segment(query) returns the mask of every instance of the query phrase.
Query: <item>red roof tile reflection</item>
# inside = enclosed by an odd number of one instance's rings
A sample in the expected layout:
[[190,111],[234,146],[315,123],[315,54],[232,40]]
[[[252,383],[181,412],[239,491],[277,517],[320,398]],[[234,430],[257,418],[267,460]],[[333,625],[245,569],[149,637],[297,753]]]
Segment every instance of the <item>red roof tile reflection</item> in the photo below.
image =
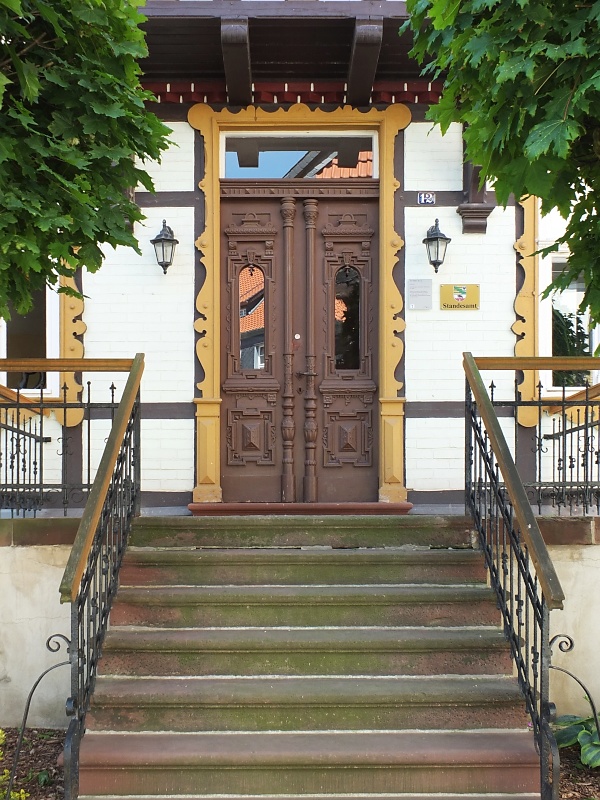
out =
[[261,269],[254,267],[246,267],[240,272],[239,281],[240,303],[240,311],[247,310],[246,314],[240,316],[240,332],[244,333],[264,329],[264,275]]
[[261,269],[254,267],[245,267],[240,273],[239,280],[240,300],[240,304],[244,304],[254,296],[264,291],[264,276]]
[[331,163],[322,169],[315,177],[325,179],[364,178],[373,178],[373,154],[369,151],[360,151],[357,166],[352,168],[338,167],[338,159],[334,158]]
[[246,333],[257,330],[264,329],[264,301],[261,301],[259,305],[254,308],[252,312],[240,318],[240,333]]

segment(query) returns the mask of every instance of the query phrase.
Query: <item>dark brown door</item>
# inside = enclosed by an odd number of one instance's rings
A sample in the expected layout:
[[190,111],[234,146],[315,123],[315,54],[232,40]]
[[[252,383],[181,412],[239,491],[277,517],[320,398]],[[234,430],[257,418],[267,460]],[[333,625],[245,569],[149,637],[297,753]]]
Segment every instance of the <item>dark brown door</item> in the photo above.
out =
[[224,181],[222,196],[223,307],[222,312],[222,476],[223,498],[225,502],[339,502],[376,500],[378,491],[377,454],[377,272],[376,268],[378,203],[373,181],[367,191],[337,182],[334,188],[322,188],[322,181],[255,181],[244,186],[240,181]]

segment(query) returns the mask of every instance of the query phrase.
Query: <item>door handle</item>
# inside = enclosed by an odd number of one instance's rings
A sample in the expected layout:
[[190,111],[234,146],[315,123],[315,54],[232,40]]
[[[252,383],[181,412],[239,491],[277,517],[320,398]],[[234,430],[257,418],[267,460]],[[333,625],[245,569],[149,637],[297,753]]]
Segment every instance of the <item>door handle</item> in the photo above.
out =
[[315,377],[317,377],[317,373],[311,372],[296,372],[296,377],[300,378],[304,376]]

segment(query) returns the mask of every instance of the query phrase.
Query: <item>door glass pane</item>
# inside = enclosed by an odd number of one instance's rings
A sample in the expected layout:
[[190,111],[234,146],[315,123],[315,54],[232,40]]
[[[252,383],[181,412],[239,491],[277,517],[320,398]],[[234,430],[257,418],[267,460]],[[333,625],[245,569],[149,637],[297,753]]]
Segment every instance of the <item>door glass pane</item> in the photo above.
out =
[[241,270],[239,277],[239,305],[240,327],[240,369],[264,369],[265,333],[265,306],[264,299],[265,285],[264,274],[260,268],[251,265]]
[[374,136],[370,133],[343,136],[324,133],[319,135],[288,132],[284,135],[259,136],[250,134],[227,134],[225,141],[225,166],[223,178],[308,179],[341,179],[372,178],[376,177],[374,163]]
[[353,268],[345,267],[336,272],[335,289],[335,361],[337,370],[354,369],[360,369],[360,277],[358,271]]

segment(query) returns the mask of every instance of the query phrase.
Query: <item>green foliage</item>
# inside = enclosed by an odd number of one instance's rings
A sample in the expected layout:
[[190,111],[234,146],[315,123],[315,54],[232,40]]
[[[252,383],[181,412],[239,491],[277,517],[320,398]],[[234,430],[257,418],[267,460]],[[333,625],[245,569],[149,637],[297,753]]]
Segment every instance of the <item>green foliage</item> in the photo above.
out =
[[[554,356],[589,356],[589,334],[584,327],[581,316],[570,313],[561,312],[558,308],[553,307],[552,330],[552,352]],[[569,371],[553,372],[553,386],[583,386],[589,381],[589,373],[581,370],[573,370]]]
[[[0,792],[4,794],[7,792],[3,787],[7,787],[10,779],[10,771],[4,768],[0,774]],[[30,795],[22,789],[10,792],[10,800],[26,800]],[[2,761],[4,757],[4,753],[1,747],[4,745],[6,738],[4,731],[0,729],[0,761]]]
[[153,97],[140,88],[137,59],[147,54],[136,0],[0,0],[0,207],[0,316],[7,316],[9,299],[20,314],[29,310],[33,291],[47,284],[55,285],[61,275],[72,275],[81,265],[94,272],[103,262],[102,244],[131,246],[138,250],[131,224],[143,217],[129,191],[139,183],[152,190],[150,176],[133,160],[158,159],[165,148],[168,129],[143,105]]
[[45,769],[38,772],[36,778],[37,778],[37,782],[39,786],[43,787],[51,785],[52,781],[48,770]]
[[580,717],[568,715],[557,718],[555,725],[555,737],[559,747],[567,747],[579,743],[581,750],[581,763],[593,768],[600,767],[600,741],[594,719],[593,717]]
[[564,0],[406,0],[411,19],[405,26],[413,28],[415,39],[412,53],[424,66],[425,74],[444,78],[444,91],[439,105],[431,108],[428,116],[445,130],[453,121],[465,125],[466,157],[481,166],[484,178],[494,179],[498,201],[505,205],[512,193],[519,198],[532,194],[541,197],[544,213],[556,207],[568,222],[566,233],[557,243],[566,243],[571,253],[567,269],[554,285],[563,289],[581,273],[587,286],[581,308],[589,307],[594,324],[600,320],[600,0],[577,4]]

